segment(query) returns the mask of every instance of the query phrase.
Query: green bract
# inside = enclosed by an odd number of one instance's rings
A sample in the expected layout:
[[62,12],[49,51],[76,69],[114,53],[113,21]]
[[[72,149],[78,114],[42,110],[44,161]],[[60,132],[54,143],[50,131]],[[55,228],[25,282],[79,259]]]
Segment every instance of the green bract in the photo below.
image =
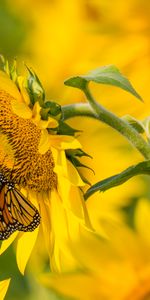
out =
[[27,89],[30,96],[31,103],[34,105],[35,102],[38,101],[42,107],[45,99],[45,92],[43,87],[38,77],[35,72],[28,67],[27,68],[29,75],[27,79]]

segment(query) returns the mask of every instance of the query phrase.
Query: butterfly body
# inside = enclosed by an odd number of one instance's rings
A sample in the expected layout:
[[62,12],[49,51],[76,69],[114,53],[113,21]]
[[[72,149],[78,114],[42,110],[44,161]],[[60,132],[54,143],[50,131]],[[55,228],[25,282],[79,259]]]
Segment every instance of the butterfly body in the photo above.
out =
[[40,216],[38,211],[35,207],[19,190],[16,186],[14,182],[9,180],[0,172],[0,240],[4,240],[6,239],[16,230],[25,232],[32,231],[40,224]]

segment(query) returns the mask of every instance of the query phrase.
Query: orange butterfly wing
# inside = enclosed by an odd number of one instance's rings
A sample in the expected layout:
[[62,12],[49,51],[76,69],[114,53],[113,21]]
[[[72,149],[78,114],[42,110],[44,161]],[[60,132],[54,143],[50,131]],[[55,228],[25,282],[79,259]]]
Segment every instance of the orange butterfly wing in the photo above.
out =
[[33,206],[31,202],[27,200],[21,192],[16,188],[12,185],[11,189],[8,184],[3,184],[0,193],[0,240],[3,240],[8,238],[13,232],[17,230],[22,231],[33,231],[40,223],[40,216],[38,210]]

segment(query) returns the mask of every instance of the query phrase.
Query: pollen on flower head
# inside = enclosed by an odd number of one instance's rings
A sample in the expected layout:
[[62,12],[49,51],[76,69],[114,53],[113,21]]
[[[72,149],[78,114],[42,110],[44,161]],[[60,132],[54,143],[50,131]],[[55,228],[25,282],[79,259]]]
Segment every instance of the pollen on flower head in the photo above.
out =
[[[7,154],[5,151],[1,152],[0,161],[1,171],[5,170],[6,176],[10,177],[10,174],[17,184],[33,189],[36,191],[45,191],[56,187],[57,183],[57,179],[56,175],[53,170],[54,168],[54,162],[51,150],[50,149],[44,154],[39,153],[38,148],[39,143],[42,131],[31,119],[25,119],[17,115],[13,112],[11,107],[11,103],[14,99],[11,95],[4,91],[0,89],[0,134],[4,137],[5,141],[5,146],[7,149]],[[11,159],[12,164],[8,163]],[[6,154],[2,153],[5,152]]]

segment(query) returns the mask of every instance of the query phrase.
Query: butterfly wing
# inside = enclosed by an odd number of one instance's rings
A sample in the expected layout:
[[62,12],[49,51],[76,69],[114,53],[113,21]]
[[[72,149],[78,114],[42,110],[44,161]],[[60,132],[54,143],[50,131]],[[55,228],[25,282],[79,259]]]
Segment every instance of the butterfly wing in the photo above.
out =
[[1,190],[0,195],[0,240],[3,240],[8,238],[13,232],[17,230],[22,231],[33,231],[40,223],[40,216],[38,210],[32,205],[17,188],[13,187],[14,188],[9,188],[9,186],[5,184]]

